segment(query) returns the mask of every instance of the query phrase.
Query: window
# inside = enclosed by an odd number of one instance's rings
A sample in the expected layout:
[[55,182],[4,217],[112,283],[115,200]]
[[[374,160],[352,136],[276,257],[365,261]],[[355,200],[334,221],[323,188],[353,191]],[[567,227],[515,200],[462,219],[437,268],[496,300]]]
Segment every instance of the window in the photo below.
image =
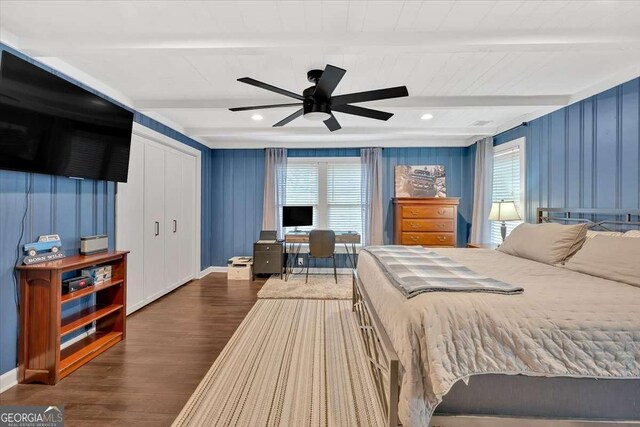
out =
[[[494,147],[493,185],[492,196],[492,202],[497,202],[503,200],[510,201],[514,201],[520,217],[524,219],[524,195],[525,169],[524,165],[525,145],[525,138],[520,138],[513,141]],[[501,222],[497,221],[491,221],[491,243],[502,243],[501,230]],[[521,221],[507,221],[506,223],[508,235]]]
[[360,157],[306,158],[289,158],[287,162],[286,191],[286,205],[291,206],[302,205],[314,207],[313,226],[309,227],[298,227],[299,230],[309,230],[314,228],[331,229],[337,232],[344,231],[355,231],[362,234],[361,177]]

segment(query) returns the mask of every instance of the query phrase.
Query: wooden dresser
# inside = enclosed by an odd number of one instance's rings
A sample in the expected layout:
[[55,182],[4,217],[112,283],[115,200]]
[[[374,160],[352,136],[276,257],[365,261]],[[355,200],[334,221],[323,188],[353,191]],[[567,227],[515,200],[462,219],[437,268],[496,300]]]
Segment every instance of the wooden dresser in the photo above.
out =
[[457,240],[457,209],[459,202],[459,198],[393,198],[394,210],[394,244],[403,245],[416,245],[446,247],[455,247]]

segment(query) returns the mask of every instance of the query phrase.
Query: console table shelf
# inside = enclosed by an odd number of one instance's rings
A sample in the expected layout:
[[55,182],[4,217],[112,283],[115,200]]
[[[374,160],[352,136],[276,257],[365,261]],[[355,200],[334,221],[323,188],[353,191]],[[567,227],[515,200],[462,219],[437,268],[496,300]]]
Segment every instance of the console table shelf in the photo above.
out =
[[[17,267],[20,273],[21,298],[20,303],[19,377],[21,383],[38,383],[54,384],[126,337],[126,285],[127,251],[117,251],[85,256],[74,256],[42,264]],[[85,268],[111,264],[112,278],[108,281],[66,294],[62,294],[62,277],[64,273],[79,271]],[[66,316],[62,318],[62,306],[67,303],[94,294],[94,305]],[[61,349],[62,338],[74,332],[81,332],[83,327],[93,326],[94,332]]]

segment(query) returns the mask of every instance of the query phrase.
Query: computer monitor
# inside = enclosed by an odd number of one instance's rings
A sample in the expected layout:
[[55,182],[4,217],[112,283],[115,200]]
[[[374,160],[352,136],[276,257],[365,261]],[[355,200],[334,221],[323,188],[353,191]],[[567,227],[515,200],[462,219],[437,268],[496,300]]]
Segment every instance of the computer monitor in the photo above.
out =
[[282,227],[288,227],[313,226],[313,206],[284,206],[283,210]]

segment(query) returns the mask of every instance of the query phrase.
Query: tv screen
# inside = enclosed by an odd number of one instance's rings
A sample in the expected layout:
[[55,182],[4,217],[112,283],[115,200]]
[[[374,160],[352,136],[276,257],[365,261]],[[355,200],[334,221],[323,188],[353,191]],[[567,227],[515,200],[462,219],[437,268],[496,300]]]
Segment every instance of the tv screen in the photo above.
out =
[[21,171],[64,176],[123,182],[127,181],[133,113],[34,65],[4,50],[0,62],[0,168]]
[[282,227],[288,227],[309,226],[313,225],[313,206],[283,206],[283,214]]

